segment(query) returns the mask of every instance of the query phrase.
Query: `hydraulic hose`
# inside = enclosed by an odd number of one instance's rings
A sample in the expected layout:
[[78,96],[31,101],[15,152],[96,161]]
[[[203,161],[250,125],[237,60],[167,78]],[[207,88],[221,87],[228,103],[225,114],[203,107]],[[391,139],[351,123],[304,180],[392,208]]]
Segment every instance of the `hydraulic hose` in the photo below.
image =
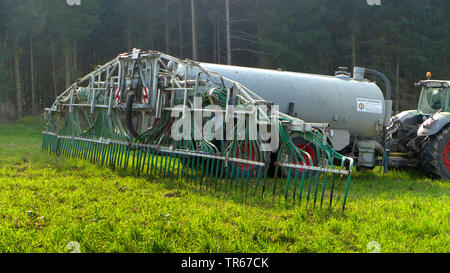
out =
[[132,92],[127,96],[125,119],[126,117],[126,124],[129,131],[131,135],[135,138],[136,138],[140,135],[139,134],[135,129],[132,122],[132,108],[135,98],[135,94],[136,93]]

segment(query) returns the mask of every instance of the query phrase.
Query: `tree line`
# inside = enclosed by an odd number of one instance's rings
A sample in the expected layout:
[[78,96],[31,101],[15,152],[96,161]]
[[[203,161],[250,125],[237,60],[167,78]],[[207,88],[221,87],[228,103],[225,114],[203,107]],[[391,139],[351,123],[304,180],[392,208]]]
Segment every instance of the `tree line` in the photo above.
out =
[[381,6],[369,6],[366,0],[128,0],[80,0],[80,5],[68,5],[67,0],[1,0],[0,8],[0,119],[19,119],[25,115],[37,116],[54,101],[55,97],[78,78],[121,53],[136,48],[157,50],[183,59],[188,58],[199,61],[287,70],[311,73],[332,74],[339,67],[365,66],[376,69],[388,75],[393,84],[394,109],[398,111],[415,107],[419,95],[413,84],[424,78],[427,71],[432,71],[434,78],[450,79],[449,53],[450,43],[450,23],[448,19],[450,0],[381,0]]

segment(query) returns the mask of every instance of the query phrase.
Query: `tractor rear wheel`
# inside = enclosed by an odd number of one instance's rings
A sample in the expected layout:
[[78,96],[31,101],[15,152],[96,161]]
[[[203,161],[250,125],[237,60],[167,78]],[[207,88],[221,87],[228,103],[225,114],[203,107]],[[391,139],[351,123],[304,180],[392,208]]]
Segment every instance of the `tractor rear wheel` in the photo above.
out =
[[440,178],[446,180],[450,179],[450,125],[445,128],[439,133],[426,139],[422,146],[421,153],[421,163],[424,169],[430,174],[435,177]]

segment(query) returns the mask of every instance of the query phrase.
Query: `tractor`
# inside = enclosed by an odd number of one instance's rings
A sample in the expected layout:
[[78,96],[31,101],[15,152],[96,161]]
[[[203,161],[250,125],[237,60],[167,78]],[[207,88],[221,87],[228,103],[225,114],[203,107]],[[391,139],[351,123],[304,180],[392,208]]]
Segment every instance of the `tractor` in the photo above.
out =
[[417,110],[412,110],[401,112],[393,117],[387,131],[388,145],[390,150],[389,165],[395,168],[418,168],[435,178],[446,180],[450,179],[450,81],[440,80],[432,80],[430,71],[427,75],[427,80],[421,81],[415,85],[421,89],[421,93]]

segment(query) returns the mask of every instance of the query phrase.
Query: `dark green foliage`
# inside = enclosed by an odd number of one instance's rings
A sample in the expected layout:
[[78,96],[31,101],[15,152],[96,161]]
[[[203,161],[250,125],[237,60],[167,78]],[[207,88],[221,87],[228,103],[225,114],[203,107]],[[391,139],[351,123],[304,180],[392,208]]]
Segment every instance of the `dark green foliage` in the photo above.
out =
[[[382,6],[369,6],[365,0],[230,0],[232,64],[316,73],[332,74],[338,66],[367,66],[378,70],[388,75],[392,82],[397,82],[397,62],[399,66],[399,93],[394,92],[394,103],[401,110],[415,108],[418,90],[414,90],[413,83],[423,79],[427,71],[433,71],[434,77],[448,79],[450,71],[449,60],[450,39],[448,35],[450,23],[448,19],[450,2],[446,0],[381,0]],[[191,23],[190,1],[178,0],[81,0],[81,6],[68,6],[64,0],[3,0],[0,4],[0,104],[16,100],[13,52],[19,51],[22,94],[25,114],[31,114],[31,91],[36,95],[35,101],[40,112],[51,104],[56,94],[61,93],[68,83],[122,52],[137,48],[159,50],[181,58],[192,58]],[[225,0],[196,0],[196,19],[199,61],[224,63],[226,59]],[[31,48],[33,48],[34,90],[31,90]]]

